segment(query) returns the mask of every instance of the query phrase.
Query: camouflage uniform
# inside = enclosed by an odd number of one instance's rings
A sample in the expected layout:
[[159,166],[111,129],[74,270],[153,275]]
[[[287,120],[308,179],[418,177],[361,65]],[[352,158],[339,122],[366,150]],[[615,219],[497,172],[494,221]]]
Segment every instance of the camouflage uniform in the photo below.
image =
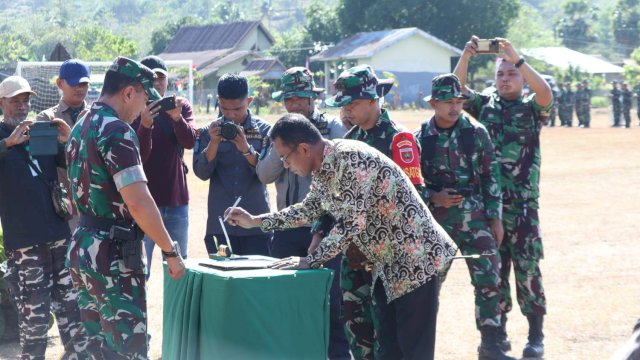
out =
[[[363,254],[353,243],[348,247],[342,260],[341,279],[341,284],[343,295],[343,319],[352,354],[355,359],[373,359],[378,347],[375,334],[375,330],[379,325],[372,302],[372,282],[371,265]],[[377,79],[370,65],[361,65],[349,69],[343,72],[336,81],[334,85],[338,91],[337,95],[325,101],[328,106],[340,107],[348,104],[354,99],[377,99],[387,93],[392,85],[393,81]],[[383,109],[375,126],[367,131],[356,125],[345,135],[345,139],[350,139],[362,141],[373,147],[392,158],[392,142],[395,135],[403,130],[394,122],[390,119],[387,111]]]
[[[558,112],[558,105],[554,103],[554,104],[550,112],[549,117],[547,124],[548,126],[553,127],[555,126],[556,116]],[[554,98],[558,98],[560,94],[560,90],[551,83],[550,84]]]
[[592,91],[589,86],[587,80],[583,80],[583,95],[580,102],[581,104],[581,108],[583,119],[582,127],[589,128],[590,126],[590,107],[592,95]]
[[[84,225],[81,219],[81,224],[73,235],[67,258],[74,284],[78,291],[82,320],[90,339],[87,349],[96,359],[147,359],[148,349],[146,311],[145,266],[135,270],[127,268],[123,261],[119,243],[110,239],[108,232]],[[95,102],[87,115],[79,121],[73,129],[67,147],[68,174],[71,181],[72,194],[81,215],[120,221],[132,221],[132,216],[119,192],[122,188],[137,182],[147,182],[141,163],[138,140],[133,129],[118,117],[116,111],[103,102]],[[142,84],[150,100],[161,98],[153,88],[154,74],[147,68],[132,60],[118,57],[107,71],[117,72]],[[142,262],[146,259],[145,253],[141,252]]]
[[552,104],[543,108],[536,103],[534,94],[511,101],[500,98],[498,94],[485,95],[472,91],[470,100],[465,103],[465,109],[486,126],[495,148],[496,157],[500,163],[501,183],[503,202],[503,222],[505,233],[500,249],[501,267],[501,285],[502,297],[500,305],[503,315],[512,309],[509,276],[513,262],[516,281],[516,292],[521,311],[525,315],[534,315],[541,316],[546,314],[546,302],[539,265],[539,261],[543,258],[543,249],[538,216],[539,183],[541,158],[540,141],[541,120],[547,116]]
[[577,83],[577,89],[575,93],[575,104],[574,102],[575,110],[576,114],[578,118],[578,123],[580,127],[583,127],[584,120],[583,101],[585,100],[583,100],[586,94],[581,83]]
[[612,81],[612,90],[610,91],[612,104],[613,120],[613,126],[616,127],[620,126],[620,120],[622,109],[622,94],[621,90],[617,86],[617,81]]
[[636,99],[636,101],[637,109],[636,109],[639,122],[639,126],[640,124],[640,83],[638,83],[634,86],[633,91],[633,95]]
[[633,94],[628,88],[628,87],[624,82],[621,90],[622,104],[622,113],[624,117],[625,123],[625,127],[628,128],[630,127],[631,119],[630,110],[631,112]]
[[560,126],[565,126],[572,127],[572,122],[574,98],[574,94],[571,88],[571,83],[566,83],[563,91],[558,100],[558,104],[560,121]]
[[[444,228],[458,246],[463,255],[493,253],[493,256],[466,260],[472,283],[475,289],[476,323],[478,330],[483,326],[499,327],[500,323],[499,259],[497,253],[497,245],[490,228],[489,219],[501,219],[501,197],[499,181],[499,168],[495,157],[492,143],[484,126],[461,113],[455,126],[449,129],[441,130],[436,126],[435,116],[422,124],[421,128],[416,134],[422,148],[421,167],[426,187],[422,194],[424,199],[437,222]],[[455,75],[442,75],[434,78],[431,99],[446,101],[455,97],[462,98],[459,81]],[[463,193],[465,200],[458,206],[446,208],[428,201],[433,194],[440,192],[443,188],[465,189],[467,193]],[[441,274],[441,284],[445,280],[449,266]],[[473,152],[466,148],[464,141],[471,141]]]
[[[4,251],[7,257],[6,268],[0,271],[6,281],[7,287],[17,311],[17,322],[8,322],[0,325],[15,326],[19,336],[21,350],[20,359],[45,359],[47,344],[47,334],[52,311],[55,315],[61,342],[66,347],[69,359],[85,358],[86,338],[80,319],[77,298],[65,261],[66,251],[70,234],[67,222],[56,214],[51,201],[51,191],[48,182],[57,180],[56,166],[65,167],[63,146],[59,144],[57,155],[30,155],[28,140],[7,148],[7,139],[17,128],[2,120],[0,124],[0,217],[2,222]],[[0,86],[0,98],[8,99],[26,93],[36,96],[25,79],[13,76],[6,79]],[[20,87],[6,91],[12,83]]]

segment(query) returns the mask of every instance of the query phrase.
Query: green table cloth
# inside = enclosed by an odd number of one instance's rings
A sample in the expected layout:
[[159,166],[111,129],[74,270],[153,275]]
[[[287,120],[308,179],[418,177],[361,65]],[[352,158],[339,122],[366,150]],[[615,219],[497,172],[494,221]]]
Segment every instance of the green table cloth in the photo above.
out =
[[329,269],[289,271],[265,269],[255,270],[222,271],[201,266],[198,259],[187,259],[186,264],[186,275],[177,282],[167,276],[165,263],[163,323],[162,359],[297,359],[326,359],[329,333],[329,294],[333,273]]

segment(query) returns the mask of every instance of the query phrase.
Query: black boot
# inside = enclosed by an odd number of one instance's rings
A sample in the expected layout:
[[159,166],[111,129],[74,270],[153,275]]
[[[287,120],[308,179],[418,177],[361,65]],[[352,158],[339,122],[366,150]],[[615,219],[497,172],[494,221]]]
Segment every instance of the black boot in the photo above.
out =
[[523,358],[542,358],[544,354],[544,344],[543,346],[544,335],[542,331],[543,325],[543,315],[528,315],[527,319],[529,323],[529,331],[528,342],[525,347],[523,351]]
[[501,324],[499,328],[498,327],[497,338],[498,346],[505,352],[509,352],[512,348],[510,340],[508,337],[506,330],[506,326],[507,318],[506,314],[502,314],[501,317]]
[[481,343],[478,352],[478,360],[517,360],[516,358],[506,355],[503,350],[499,347],[497,339],[498,327],[488,326],[482,326],[480,330],[481,332]]

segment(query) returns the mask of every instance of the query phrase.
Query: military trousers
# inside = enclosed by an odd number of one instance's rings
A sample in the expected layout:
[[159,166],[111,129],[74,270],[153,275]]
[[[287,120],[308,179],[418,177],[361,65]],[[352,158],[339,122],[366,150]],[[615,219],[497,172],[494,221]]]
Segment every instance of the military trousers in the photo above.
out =
[[44,359],[51,311],[55,314],[61,341],[67,350],[70,359],[86,358],[84,351],[86,347],[86,335],[82,326],[77,300],[77,293],[74,289],[68,269],[65,264],[68,240],[60,240],[54,242],[28,247],[7,252],[8,260],[8,266],[5,278],[9,286],[10,293],[18,308],[18,317],[21,351],[21,359]]
[[615,104],[612,108],[613,118],[613,124],[614,126],[618,126],[620,125],[620,121],[622,110],[621,106],[615,106]]
[[[78,300],[82,321],[89,338],[87,349],[93,359],[148,359],[147,319],[145,275],[143,270],[130,271],[114,272],[116,274],[106,274],[100,273],[90,268],[82,268],[72,267],[70,271],[75,286],[78,292]],[[116,260],[111,262],[116,268],[123,268],[122,260]]]
[[342,305],[342,319],[350,349],[354,359],[373,359],[378,347],[375,330],[379,324],[375,313],[372,295],[372,274],[364,269],[355,269],[350,266],[349,260],[345,254],[342,260],[341,273]]
[[508,313],[513,307],[509,281],[512,265],[514,270],[517,300],[523,315],[546,315],[546,302],[539,262],[544,257],[538,214],[538,204],[536,200],[520,200],[503,204],[503,222],[505,233],[500,249],[501,267],[500,271],[501,277],[501,298],[500,307],[503,314]]
[[631,107],[629,106],[623,106],[623,110],[622,111],[625,122],[625,126],[628,127],[630,127],[631,119]]
[[[500,325],[500,278],[499,274],[500,262],[496,241],[491,233],[488,221],[484,218],[456,222],[442,221],[435,215],[436,219],[455,242],[463,255],[494,254],[476,259],[465,259],[474,289],[475,302],[476,326],[479,330],[482,326],[489,326],[496,327]],[[450,261],[440,273],[440,282],[444,283],[452,263]]]

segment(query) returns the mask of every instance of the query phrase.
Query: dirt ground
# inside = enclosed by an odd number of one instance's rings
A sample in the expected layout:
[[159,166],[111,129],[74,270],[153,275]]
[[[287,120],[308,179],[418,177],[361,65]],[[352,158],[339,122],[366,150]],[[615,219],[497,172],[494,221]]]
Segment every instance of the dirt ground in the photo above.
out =
[[[545,320],[546,359],[608,359],[630,335],[632,326],[639,317],[640,276],[640,254],[638,221],[640,214],[637,205],[640,199],[640,131],[635,118],[631,129],[609,127],[609,112],[605,109],[592,110],[592,128],[544,128],[542,135],[541,220],[546,256],[541,265],[548,304],[548,315]],[[473,293],[465,263],[456,261],[443,288],[440,300],[436,355],[436,359],[475,359],[480,334],[475,330]],[[191,171],[189,178],[191,199],[189,257],[206,257],[203,241],[206,221],[208,183],[197,179]],[[151,335],[150,354],[153,359],[161,358],[162,328],[162,272],[159,254],[156,250],[148,289],[149,327]],[[513,356],[519,356],[526,341],[527,321],[516,308],[511,314],[508,330],[513,343]],[[426,111],[391,112],[392,117],[412,131],[431,114]],[[46,358],[55,359],[63,352],[54,326]],[[0,359],[17,358],[18,345],[2,345]],[[187,152],[188,161],[190,165],[191,152]],[[276,116],[266,116],[272,122]]]

